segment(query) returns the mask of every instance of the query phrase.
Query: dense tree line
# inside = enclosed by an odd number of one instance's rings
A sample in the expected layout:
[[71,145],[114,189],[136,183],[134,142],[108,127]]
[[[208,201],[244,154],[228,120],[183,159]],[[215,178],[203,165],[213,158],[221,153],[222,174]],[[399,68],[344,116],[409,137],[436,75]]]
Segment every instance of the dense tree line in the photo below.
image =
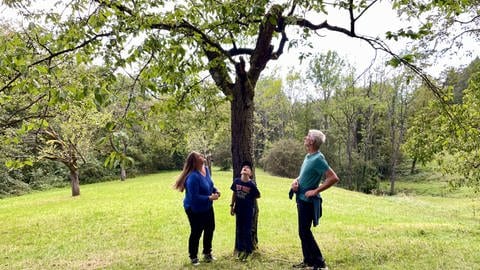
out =
[[[456,158],[466,162],[450,163],[444,167],[445,173],[460,175],[457,185],[468,181],[473,187],[477,177],[478,129],[462,130],[478,124],[478,89],[479,59],[462,69],[447,70],[442,80],[449,90],[450,103],[447,111],[420,82],[411,81],[409,74],[405,72],[387,76],[385,68],[376,69],[366,76],[361,85],[353,81],[353,69],[331,75],[338,78],[328,85],[317,84],[319,76],[325,77],[326,72],[334,73],[334,65],[322,65],[323,69],[304,77],[290,73],[285,82],[273,75],[260,79],[255,114],[255,163],[273,174],[295,178],[303,157],[302,137],[309,128],[319,128],[327,133],[328,139],[322,150],[341,176],[344,187],[365,192],[375,192],[381,180],[391,180],[391,194],[394,190],[396,166],[401,162],[412,161],[412,172],[416,172],[415,163]],[[77,86],[71,89],[83,88],[83,94],[77,97],[67,90],[68,107],[57,103],[58,108],[49,112],[49,116],[27,121],[28,125],[13,125],[2,129],[2,157],[0,186],[2,194],[20,194],[29,190],[66,185],[76,175],[82,184],[114,179],[125,180],[127,176],[180,168],[187,150],[196,149],[212,156],[214,164],[224,169],[231,169],[231,155],[229,151],[229,113],[226,98],[211,85],[179,102],[178,96],[158,95],[138,90],[133,79],[119,74],[118,83],[109,86],[109,91],[116,92],[101,108],[92,103],[88,87]],[[334,58],[336,63],[345,63],[335,52],[313,58],[310,64],[314,65],[328,58]],[[307,82],[315,86],[308,96],[299,97],[298,84]],[[101,69],[79,70],[92,78],[103,78]],[[2,122],[5,127],[6,117],[12,117],[12,110],[2,105]],[[454,117],[459,125],[451,125],[450,117]],[[12,102],[12,108],[21,106]]]

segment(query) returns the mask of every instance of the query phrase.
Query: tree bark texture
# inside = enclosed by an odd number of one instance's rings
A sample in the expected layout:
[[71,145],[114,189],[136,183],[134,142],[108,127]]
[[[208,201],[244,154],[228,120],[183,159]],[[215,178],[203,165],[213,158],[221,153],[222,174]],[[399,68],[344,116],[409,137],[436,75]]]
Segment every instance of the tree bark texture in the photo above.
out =
[[124,165],[120,165],[120,179],[121,181],[125,181],[127,176],[126,175],[126,170]]
[[71,183],[72,195],[73,197],[81,195],[80,194],[79,175],[78,170],[70,168],[70,177]]

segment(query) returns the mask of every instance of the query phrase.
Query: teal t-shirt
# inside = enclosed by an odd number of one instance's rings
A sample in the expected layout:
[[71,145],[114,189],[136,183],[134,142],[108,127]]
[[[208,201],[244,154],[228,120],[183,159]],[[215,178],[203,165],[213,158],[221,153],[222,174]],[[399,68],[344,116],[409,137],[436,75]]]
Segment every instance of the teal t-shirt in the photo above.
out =
[[319,186],[321,178],[325,172],[330,168],[324,156],[320,151],[315,153],[306,155],[300,170],[299,181],[299,189],[297,194],[297,198],[308,202],[312,201],[305,196],[305,192],[316,188]]

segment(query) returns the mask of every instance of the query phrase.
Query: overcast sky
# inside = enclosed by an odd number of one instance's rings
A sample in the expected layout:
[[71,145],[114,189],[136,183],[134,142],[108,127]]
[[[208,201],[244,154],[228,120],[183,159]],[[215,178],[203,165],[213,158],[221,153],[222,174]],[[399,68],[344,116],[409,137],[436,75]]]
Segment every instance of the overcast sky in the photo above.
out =
[[[358,75],[371,65],[373,59],[375,59],[375,50],[367,43],[358,39],[354,39],[342,34],[326,31],[322,31],[323,36],[316,38],[315,47],[311,49],[302,48],[302,51],[308,51],[314,53],[325,53],[329,50],[335,51],[356,68]],[[406,26],[405,22],[401,22],[395,11],[391,10],[390,2],[386,1],[378,2],[357,21],[356,30],[356,34],[363,34],[372,37],[378,37],[384,40],[386,31],[394,31]],[[435,59],[435,64],[426,70],[430,75],[437,76],[448,67],[458,67],[468,65],[476,56],[480,56],[480,44],[470,39],[464,41],[465,47],[478,54],[474,55],[468,55],[461,51],[451,51],[458,53],[453,55],[449,54],[443,55],[441,59]],[[299,50],[293,50],[285,53],[278,61],[276,66],[284,69],[290,66],[296,65],[300,68],[305,68],[307,63],[299,64],[298,58]],[[348,29],[349,17],[348,13],[341,14],[333,13],[326,18],[331,25],[341,26]],[[406,40],[399,40],[398,42],[392,41],[387,41],[392,51],[398,54],[411,47]],[[390,57],[383,53],[378,52],[376,59],[375,64],[382,64]],[[321,23],[326,17],[324,17],[315,23]]]
[[[325,31],[321,31],[319,37],[315,37],[314,48],[311,49],[303,47],[301,51],[315,53],[325,53],[329,50],[333,50],[355,67],[358,73],[362,73],[367,68],[371,65],[372,61],[375,57],[375,51],[366,42],[348,37],[342,34]],[[389,1],[379,1],[357,21],[356,30],[357,34],[362,34],[383,39],[387,31],[394,31],[406,26],[398,18],[396,12],[391,10]],[[438,59],[433,67],[426,70],[431,74],[437,77],[441,71],[450,66],[458,67],[470,63],[479,54],[472,56],[466,56],[460,52],[457,56],[445,55],[442,59]],[[285,50],[284,54],[274,63],[270,63],[269,70],[275,68],[279,68],[283,73],[293,66],[302,69],[309,65],[305,62],[300,64],[298,58],[299,54],[299,50],[293,49],[289,51]],[[328,17],[320,17],[313,23],[322,23],[326,18],[330,25],[341,26],[348,29],[349,18],[349,14],[345,11],[343,15],[333,11]],[[408,44],[404,41],[398,42],[391,42],[387,45],[396,53],[399,53],[408,48]],[[0,8],[1,20],[16,18],[5,6],[1,5]],[[480,44],[470,41],[464,41],[470,49],[480,53]],[[387,59],[386,54],[377,53],[376,64],[381,64]]]

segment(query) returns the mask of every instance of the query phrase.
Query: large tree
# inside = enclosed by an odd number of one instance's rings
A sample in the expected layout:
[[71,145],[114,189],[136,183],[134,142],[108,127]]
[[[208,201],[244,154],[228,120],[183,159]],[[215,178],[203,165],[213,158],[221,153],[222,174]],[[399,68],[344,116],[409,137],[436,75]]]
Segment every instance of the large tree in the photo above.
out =
[[[315,32],[324,30],[336,32],[368,42],[376,49],[389,51],[380,38],[358,35],[356,26],[360,18],[368,15],[368,10],[378,1],[336,1],[328,12],[347,12],[346,22],[348,27],[333,26],[325,20],[327,3],[306,1],[229,1],[218,2],[209,0],[180,2],[176,1],[125,1],[75,0],[55,2],[54,9],[34,12],[30,10],[35,1],[3,1],[9,5],[21,11],[28,21],[31,41],[36,44],[37,52],[26,59],[21,55],[15,55],[23,64],[21,69],[16,69],[2,85],[0,91],[17,86],[32,70],[51,65],[53,60],[65,54],[74,53],[79,63],[101,60],[114,71],[121,68],[135,74],[144,90],[155,91],[187,92],[197,84],[202,71],[207,71],[219,89],[229,98],[231,105],[232,158],[235,177],[239,174],[241,162],[245,160],[252,161],[253,153],[253,116],[255,87],[260,75],[270,61],[278,59],[284,52],[285,47],[295,43],[288,43],[290,36],[306,40]],[[39,35],[38,27],[51,30],[46,34]],[[295,27],[300,32],[299,36],[294,34]]]

